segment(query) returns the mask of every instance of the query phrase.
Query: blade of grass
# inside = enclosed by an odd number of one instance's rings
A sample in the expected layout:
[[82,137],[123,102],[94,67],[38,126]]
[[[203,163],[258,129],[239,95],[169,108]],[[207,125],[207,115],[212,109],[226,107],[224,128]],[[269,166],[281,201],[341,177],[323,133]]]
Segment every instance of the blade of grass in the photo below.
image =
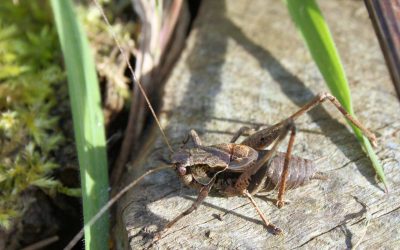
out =
[[[108,201],[108,175],[106,151],[105,149],[106,145],[100,96],[99,86],[92,55],[89,48],[87,37],[77,19],[72,5],[72,1],[64,0],[52,0],[51,2],[67,71],[69,91],[73,120],[75,138],[80,168],[83,204],[84,223],[86,224]],[[108,216],[104,214],[94,225],[85,227],[85,245],[86,249],[108,249]]]
[[[321,12],[315,0],[285,0],[292,19],[300,31],[313,58],[333,95],[335,96],[350,114],[354,115],[351,98],[350,91],[344,69],[329,29]],[[350,124],[357,138],[363,146],[366,153],[370,159],[377,175],[383,183],[387,192],[387,184],[383,169],[368,139],[362,134],[358,128]]]

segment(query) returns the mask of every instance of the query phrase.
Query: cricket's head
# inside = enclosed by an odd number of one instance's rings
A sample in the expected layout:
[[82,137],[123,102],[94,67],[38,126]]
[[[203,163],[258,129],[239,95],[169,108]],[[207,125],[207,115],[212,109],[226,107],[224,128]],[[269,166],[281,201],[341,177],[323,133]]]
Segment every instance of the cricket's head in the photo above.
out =
[[171,157],[171,162],[174,166],[179,176],[183,176],[187,174],[187,172],[188,172],[186,168],[190,167],[190,160],[191,158],[190,151],[186,149],[181,149],[181,150],[174,152]]
[[191,159],[190,150],[188,149],[181,149],[178,151],[176,151],[172,154],[171,159],[171,163],[172,163],[179,178],[184,185],[189,187],[193,186],[195,188],[193,185],[196,184],[192,174],[190,170],[191,164]]
[[217,173],[223,171],[227,168],[228,164],[226,159],[220,155],[215,154],[215,152],[210,152],[209,147],[196,147],[194,148],[183,148],[173,153],[171,157],[171,161],[176,171],[178,176],[185,185],[190,186],[206,185],[215,177]]

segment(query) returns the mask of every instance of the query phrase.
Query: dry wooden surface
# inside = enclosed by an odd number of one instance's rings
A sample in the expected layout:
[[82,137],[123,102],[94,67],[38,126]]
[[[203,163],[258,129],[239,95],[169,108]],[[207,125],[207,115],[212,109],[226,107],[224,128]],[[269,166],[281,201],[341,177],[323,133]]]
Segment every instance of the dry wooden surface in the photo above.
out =
[[[299,119],[297,125],[299,130],[294,149],[296,155],[311,159],[326,157],[317,167],[330,177],[328,181],[315,181],[309,185],[289,192],[286,197],[291,202],[281,210],[274,205],[275,194],[255,198],[269,219],[285,231],[284,236],[273,236],[266,231],[254,209],[244,197],[225,198],[208,197],[201,207],[175,225],[153,248],[158,249],[198,249],[333,248],[350,248],[359,243],[359,247],[365,249],[394,249],[400,247],[400,165],[400,106],[396,96],[379,47],[362,1],[319,1],[328,21],[344,63],[351,86],[355,110],[359,119],[378,136],[379,145],[376,151],[383,164],[390,188],[390,194],[385,195],[380,184],[376,184],[372,166],[340,114],[328,103]],[[168,136],[176,149],[191,127],[198,131],[206,145],[227,142],[235,131],[242,126],[257,123],[274,123],[288,116],[318,93],[327,90],[325,84],[292,23],[282,1],[270,0],[236,1],[204,0],[185,50],[166,85],[161,120]],[[129,193],[118,205],[118,222],[117,233],[122,240],[120,248],[140,249],[148,246],[149,235],[190,206],[197,194],[193,191],[181,186],[173,171],[169,170],[146,178],[142,185]],[[143,146],[141,158],[131,165],[131,171],[125,174],[128,181],[138,176],[138,172],[160,165],[160,155],[168,155],[168,151],[161,140],[159,132],[154,128],[153,139]],[[222,215],[222,220],[218,219],[216,215]]]

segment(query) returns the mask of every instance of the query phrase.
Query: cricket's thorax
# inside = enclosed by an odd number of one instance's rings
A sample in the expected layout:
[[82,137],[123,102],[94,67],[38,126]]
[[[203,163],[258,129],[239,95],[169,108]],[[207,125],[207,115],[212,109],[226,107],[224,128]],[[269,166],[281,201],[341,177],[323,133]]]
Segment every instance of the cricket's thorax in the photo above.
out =
[[259,153],[250,147],[242,145],[230,143],[221,144],[210,146],[201,146],[201,145],[191,148],[184,148],[171,155],[172,163],[175,164],[178,176],[184,184],[190,187],[198,189],[205,185],[209,184],[216,175],[217,173],[225,171],[242,172],[257,160]]

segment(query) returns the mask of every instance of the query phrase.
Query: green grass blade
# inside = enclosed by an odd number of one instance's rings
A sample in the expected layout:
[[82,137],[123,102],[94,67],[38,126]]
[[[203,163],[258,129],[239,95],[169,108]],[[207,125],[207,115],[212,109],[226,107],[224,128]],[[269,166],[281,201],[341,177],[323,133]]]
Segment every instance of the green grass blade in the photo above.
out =
[[[321,12],[315,0],[285,0],[290,14],[294,22],[300,31],[304,39],[313,58],[333,95],[335,96],[350,114],[354,115],[348,83],[339,55],[329,29]],[[375,170],[378,176],[382,181],[387,189],[386,179],[381,165],[368,139],[364,137],[358,128],[350,124],[356,135],[370,159]]]
[[[108,176],[105,138],[103,116],[101,108],[101,104],[99,86],[92,55],[90,51],[88,41],[86,35],[78,21],[72,5],[72,1],[66,0],[53,0],[51,1],[60,41],[64,57],[68,79],[69,92],[73,118],[74,130],[80,168],[84,219],[85,224],[95,215],[108,200]],[[106,214],[91,227],[85,227],[85,241],[86,249],[108,249],[108,216]]]

